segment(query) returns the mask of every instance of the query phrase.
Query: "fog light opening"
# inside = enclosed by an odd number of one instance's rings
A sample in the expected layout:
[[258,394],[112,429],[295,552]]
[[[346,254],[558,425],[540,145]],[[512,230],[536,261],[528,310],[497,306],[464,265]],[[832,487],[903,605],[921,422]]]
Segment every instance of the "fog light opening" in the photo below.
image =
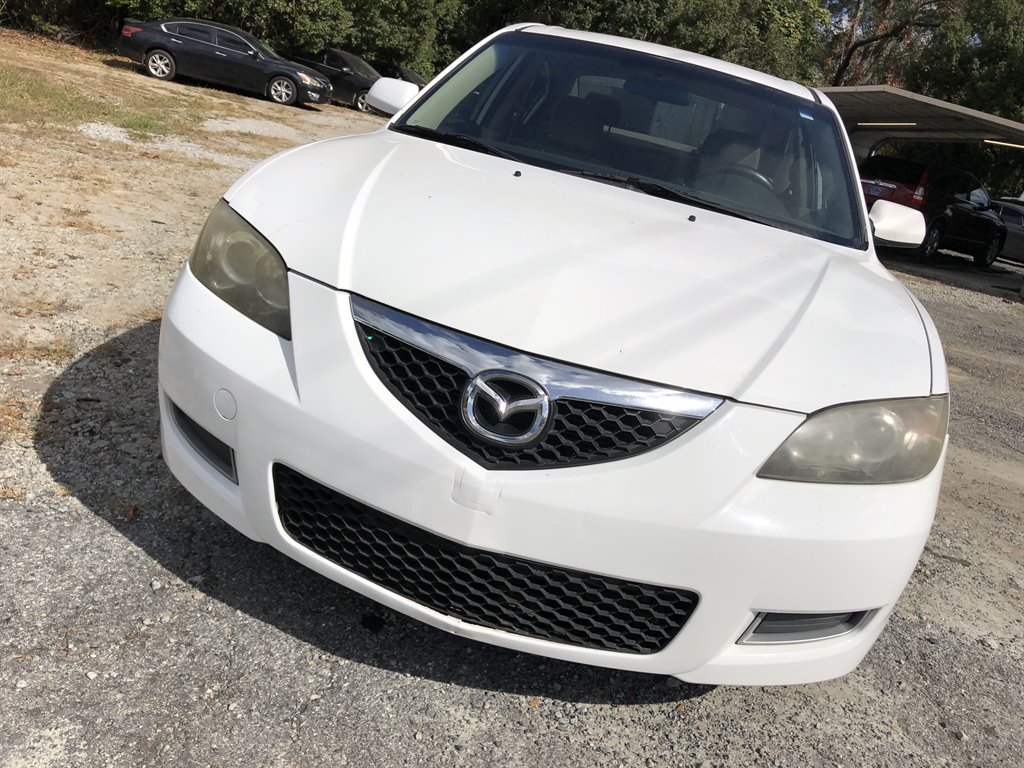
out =
[[174,402],[167,401],[175,424],[181,434],[191,447],[214,468],[233,483],[238,484],[234,452],[232,448],[217,438],[182,411]]
[[875,611],[866,610],[862,611],[829,613],[798,613],[764,612],[758,613],[754,620],[737,642],[741,644],[774,644],[810,642],[834,638],[850,633],[865,623]]

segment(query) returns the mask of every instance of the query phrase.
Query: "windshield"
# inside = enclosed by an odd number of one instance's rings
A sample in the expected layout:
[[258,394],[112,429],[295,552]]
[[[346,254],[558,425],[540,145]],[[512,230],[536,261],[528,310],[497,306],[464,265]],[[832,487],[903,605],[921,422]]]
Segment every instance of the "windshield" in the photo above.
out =
[[272,58],[277,59],[281,58],[279,54],[274,51],[270,46],[247,33],[237,30],[237,33],[242,37],[254,48],[267,58]]
[[866,242],[850,168],[834,115],[820,104],[701,67],[616,47],[527,32],[511,32],[499,37],[456,70],[394,124],[395,131],[416,127],[471,138],[524,162],[581,175],[647,192],[655,184],[680,199],[834,243],[863,248]]
[[381,77],[380,73],[364,60],[357,56],[350,54],[346,57],[346,61],[356,74],[366,77],[377,79]]

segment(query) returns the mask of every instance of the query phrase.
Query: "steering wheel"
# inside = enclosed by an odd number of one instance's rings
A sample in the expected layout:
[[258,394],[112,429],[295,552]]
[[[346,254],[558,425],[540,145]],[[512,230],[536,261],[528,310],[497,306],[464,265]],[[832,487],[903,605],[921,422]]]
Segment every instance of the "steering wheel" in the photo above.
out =
[[756,169],[752,167],[740,164],[733,164],[717,169],[717,173],[738,176],[760,185],[769,191],[774,192],[774,184],[772,180]]
[[737,163],[718,167],[705,173],[698,174],[697,178],[706,178],[712,176],[723,176],[727,175],[738,176],[759,185],[763,187],[772,193],[775,191],[775,185],[770,178],[767,177],[756,168],[752,168],[748,165],[741,165]]

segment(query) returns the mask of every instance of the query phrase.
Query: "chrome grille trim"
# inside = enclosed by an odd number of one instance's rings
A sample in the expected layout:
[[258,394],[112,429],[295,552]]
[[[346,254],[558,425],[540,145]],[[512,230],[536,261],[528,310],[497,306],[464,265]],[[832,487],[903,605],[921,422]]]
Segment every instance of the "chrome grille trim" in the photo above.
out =
[[471,377],[488,370],[503,370],[527,376],[543,386],[552,400],[569,399],[655,411],[703,420],[723,403],[723,398],[653,384],[572,366],[531,355],[469,336],[397,311],[362,297],[350,295],[353,316],[359,323],[391,336],[460,368]]

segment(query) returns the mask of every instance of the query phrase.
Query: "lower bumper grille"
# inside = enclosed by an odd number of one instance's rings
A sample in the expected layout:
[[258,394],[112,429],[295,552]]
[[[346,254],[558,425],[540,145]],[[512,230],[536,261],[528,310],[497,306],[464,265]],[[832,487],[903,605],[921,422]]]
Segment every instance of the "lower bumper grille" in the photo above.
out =
[[558,567],[464,546],[382,513],[345,496],[283,465],[276,464],[272,470],[280,519],[287,533],[297,542],[351,572],[422,605],[471,624],[575,646],[645,655],[660,651],[678,634],[696,607],[698,596],[690,591],[631,582]]

